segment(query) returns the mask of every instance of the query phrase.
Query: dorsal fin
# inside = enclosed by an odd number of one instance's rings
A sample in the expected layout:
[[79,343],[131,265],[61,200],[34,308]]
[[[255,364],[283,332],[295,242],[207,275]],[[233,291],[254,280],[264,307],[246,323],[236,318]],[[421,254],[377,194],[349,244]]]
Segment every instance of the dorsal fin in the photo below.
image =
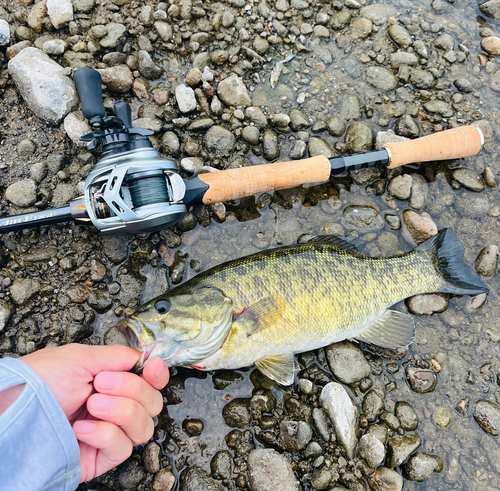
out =
[[324,235],[318,236],[312,238],[307,242],[309,243],[326,244],[335,246],[341,248],[355,251],[359,252],[354,244],[336,235]]

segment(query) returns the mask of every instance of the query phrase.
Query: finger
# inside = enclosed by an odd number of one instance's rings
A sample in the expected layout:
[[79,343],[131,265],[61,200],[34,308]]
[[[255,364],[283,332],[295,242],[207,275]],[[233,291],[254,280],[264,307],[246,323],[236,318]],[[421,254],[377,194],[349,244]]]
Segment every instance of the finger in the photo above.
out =
[[81,475],[81,481],[89,480],[106,472],[123,462],[131,455],[133,448],[132,442],[126,435],[123,430],[114,424],[102,421],[81,420],[74,423],[73,428],[76,438],[84,445],[80,445],[82,474]]
[[169,370],[167,365],[159,358],[151,358],[146,365],[143,370],[142,376],[147,382],[155,388],[159,390],[163,389],[167,384],[169,380]]
[[86,367],[94,376],[101,371],[107,371],[126,372],[132,369],[141,356],[141,352],[129,347],[121,345],[112,345],[110,346],[86,346],[88,349],[86,353],[87,359]]
[[145,380],[137,375],[125,372],[102,372],[97,374],[94,380],[94,387],[99,393],[104,394],[129,398],[134,400],[143,406],[151,417],[158,415],[161,411],[163,407],[163,397],[160,392],[156,390]]
[[119,426],[135,446],[149,441],[153,435],[154,429],[154,424],[152,419],[147,412],[145,408],[136,401],[125,397],[111,396],[97,393],[91,396],[87,402],[87,408],[90,414],[98,419],[112,423]]

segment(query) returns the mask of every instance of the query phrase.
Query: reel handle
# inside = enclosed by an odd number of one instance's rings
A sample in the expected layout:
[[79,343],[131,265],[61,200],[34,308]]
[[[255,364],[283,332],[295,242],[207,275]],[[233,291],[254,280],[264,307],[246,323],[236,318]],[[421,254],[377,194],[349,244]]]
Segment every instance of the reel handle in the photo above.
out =
[[125,102],[119,102],[114,105],[115,112],[117,117],[122,120],[122,121],[127,128],[132,128],[132,119],[131,108],[129,104]]
[[83,115],[89,120],[89,124],[93,127],[98,128],[102,126],[105,113],[105,109],[103,103],[101,86],[102,82],[100,73],[93,69],[87,67],[83,67],[75,71],[73,75],[73,79],[80,97]]

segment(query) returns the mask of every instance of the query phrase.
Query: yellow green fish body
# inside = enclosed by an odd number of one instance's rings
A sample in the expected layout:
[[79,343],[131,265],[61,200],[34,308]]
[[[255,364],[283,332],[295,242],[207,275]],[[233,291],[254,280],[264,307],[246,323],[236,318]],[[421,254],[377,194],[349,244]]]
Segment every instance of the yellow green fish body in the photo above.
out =
[[348,338],[362,340],[381,346],[394,348],[410,344],[414,337],[414,323],[410,315],[388,310],[390,306],[410,296],[430,292],[477,293],[487,291],[478,276],[462,263],[463,247],[452,230],[442,232],[406,255],[390,258],[369,258],[338,238],[326,236],[304,244],[269,250],[223,264],[201,274],[141,307],[130,321],[143,346],[149,346],[150,356],[161,356],[170,364],[187,365],[204,370],[241,368],[255,363],[267,375],[284,384],[293,383],[293,354],[319,348]]

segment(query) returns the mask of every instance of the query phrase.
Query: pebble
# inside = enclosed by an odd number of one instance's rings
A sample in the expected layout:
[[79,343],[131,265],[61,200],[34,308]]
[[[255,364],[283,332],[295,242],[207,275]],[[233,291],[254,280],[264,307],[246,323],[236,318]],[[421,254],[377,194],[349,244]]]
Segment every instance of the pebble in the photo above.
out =
[[181,112],[186,113],[190,112],[196,109],[197,103],[195,95],[193,89],[183,84],[177,86],[175,91],[177,103]]
[[246,87],[242,79],[236,75],[233,75],[220,82],[217,88],[217,93],[220,99],[229,106],[251,106],[251,100]]
[[488,400],[479,400],[476,404],[473,415],[474,419],[485,432],[497,437],[500,433],[500,407]]
[[365,231],[376,230],[383,228],[383,222],[378,212],[374,207],[368,206],[347,206],[343,213],[343,220],[345,224],[353,228]]
[[387,460],[386,465],[391,468],[399,467],[421,444],[421,438],[417,433],[409,436],[399,437],[391,439],[387,442]]
[[227,451],[220,451],[215,454],[210,463],[211,472],[211,476],[215,479],[226,480],[231,479],[232,473],[232,458],[231,454]]
[[486,167],[483,171],[482,176],[487,186],[493,189],[497,188],[499,184],[494,175],[493,172],[490,167]]
[[299,491],[300,487],[297,481],[291,465],[285,456],[272,449],[257,449],[251,451],[247,459],[249,484],[252,491]]
[[353,384],[368,376],[370,372],[370,366],[358,345],[348,341],[331,344],[325,350],[330,368],[336,378],[345,384]]
[[296,132],[303,129],[309,128],[311,125],[305,115],[301,110],[293,108],[289,111],[288,115],[290,118],[290,128]]
[[409,384],[411,389],[415,392],[420,393],[427,393],[432,392],[435,388],[437,382],[437,378],[435,372],[430,369],[415,367],[411,365],[406,365],[405,368],[406,378]]
[[221,126],[215,125],[210,128],[205,135],[204,139],[206,147],[208,148],[208,150],[216,153],[222,156],[228,155],[232,150],[234,146],[235,142],[235,137],[232,132]]
[[475,262],[475,269],[478,274],[485,277],[492,277],[497,268],[498,261],[499,247],[495,245],[491,245],[482,249],[477,258]]
[[370,151],[373,149],[373,135],[372,130],[369,124],[365,122],[355,122],[349,126],[345,135],[345,142],[349,153],[362,153]]
[[262,142],[263,154],[265,159],[271,161],[275,160],[279,157],[280,153],[278,142],[278,135],[274,130],[268,129],[264,133]]
[[153,491],[171,491],[174,486],[176,482],[174,474],[170,470],[162,469],[156,473],[153,483]]
[[323,155],[329,159],[334,157],[337,155],[328,142],[324,139],[320,137],[315,136],[310,138],[307,145],[308,146],[309,156],[312,157]]
[[9,44],[10,40],[10,30],[9,25],[6,20],[0,19],[0,46],[6,46]]
[[0,300],[0,333],[5,327],[5,326],[12,315],[13,313],[14,315],[15,310],[14,306],[9,302],[5,300],[1,299]]
[[312,436],[312,430],[309,424],[303,421],[282,421],[280,424],[280,431],[278,439],[278,442],[281,448],[288,452],[296,452],[306,447],[311,440]]
[[[160,78],[163,73],[163,69],[155,64],[152,59],[149,53],[145,50],[139,50],[137,58],[138,64],[138,68],[140,73],[145,79],[150,80],[156,80]],[[177,90],[176,95],[177,97]]]
[[17,206],[23,207],[27,207],[31,206],[36,202],[37,196],[37,192],[36,183],[31,179],[25,179],[16,182],[12,184],[6,189],[5,194],[6,199],[12,203]]
[[145,479],[146,475],[142,467],[139,462],[135,460],[129,459],[120,467],[118,478],[118,482],[122,489],[137,489],[140,483]]
[[402,467],[403,476],[410,481],[422,482],[430,478],[434,471],[438,473],[442,471],[444,466],[441,458],[436,455],[432,455],[420,452],[416,452]]
[[500,38],[494,36],[491,36],[484,38],[481,43],[481,47],[488,53],[492,55],[496,56],[500,55]]
[[198,491],[202,490],[219,491],[225,491],[225,488],[200,468],[195,466],[189,466],[181,474],[181,482],[180,491]]
[[179,153],[180,149],[180,141],[177,135],[174,132],[168,131],[163,134],[161,139],[162,147],[166,155],[171,156],[175,156]]
[[432,417],[433,420],[436,425],[442,428],[444,428],[448,427],[451,421],[451,413],[449,409],[445,407],[441,407],[436,409],[433,414]]
[[372,390],[366,394],[363,400],[362,407],[363,413],[369,422],[374,422],[384,409],[383,397],[379,394],[377,390]]
[[500,20],[500,0],[488,0],[485,2],[480,3],[479,8],[485,15],[492,18],[497,21]]
[[412,431],[418,428],[418,419],[416,414],[414,410],[411,405],[407,402],[403,401],[398,401],[395,406],[395,414],[398,418],[400,420],[401,426],[405,431]]
[[357,442],[356,432],[357,430],[358,410],[343,387],[343,386],[335,382],[329,382],[322,390],[319,401],[321,405],[332,421],[334,426],[338,441],[343,448],[347,457],[352,460]]
[[101,76],[103,84],[107,87],[107,89],[113,92],[124,93],[128,92],[132,88],[133,82],[133,76],[131,70],[127,65],[120,65],[112,67],[98,70]]
[[322,439],[327,442],[330,440],[330,435],[328,429],[328,416],[324,410],[320,408],[313,408],[312,415],[314,426],[317,432]]
[[80,140],[82,136],[92,132],[92,130],[89,125],[87,121],[83,115],[81,111],[76,111],[67,115],[64,119],[64,129],[69,137],[73,142],[75,144],[80,147],[86,148],[88,142],[84,142]]
[[151,473],[155,473],[159,471],[161,465],[160,461],[161,457],[161,449],[159,445],[155,442],[151,442],[146,445],[144,449],[143,458],[144,466],[147,472]]
[[454,179],[467,189],[471,191],[478,192],[482,192],[485,188],[485,184],[482,178],[470,169],[464,168],[455,169],[452,174]]
[[432,220],[432,219],[423,215],[419,215],[411,210],[405,210],[403,213],[403,220],[411,236],[416,243],[419,244],[437,234],[437,226]]
[[126,26],[122,24],[113,22],[108,24],[105,28],[106,30],[106,34],[103,38],[99,40],[99,44],[104,48],[115,48],[121,41],[123,37],[127,30]]
[[64,40],[58,39],[52,39],[54,40],[49,40],[44,43],[42,48],[43,52],[49,55],[60,55],[65,52],[67,48],[67,44]]
[[411,176],[407,174],[396,177],[390,181],[388,189],[388,193],[396,198],[401,200],[405,200],[410,197],[411,189],[413,182]]
[[403,51],[399,51],[391,54],[390,58],[390,62],[391,68],[396,69],[400,68],[402,66],[418,66],[418,60],[417,56],[413,53]]
[[250,399],[236,398],[224,406],[223,411],[223,416],[224,420],[228,426],[235,428],[243,429],[247,428],[250,424],[252,417],[250,411]]
[[368,67],[365,72],[368,83],[377,89],[382,90],[380,91],[388,92],[396,88],[397,84],[396,78],[391,71],[385,68],[375,66],[377,67]]
[[448,307],[448,296],[441,294],[421,294],[410,298],[407,302],[408,308],[413,314],[420,315],[433,315],[431,314],[445,311]]
[[370,478],[368,480],[370,487],[375,491],[402,491],[403,487],[403,479],[401,475],[395,471],[386,467],[379,467],[376,471],[374,475]]
[[73,6],[71,0],[47,0],[46,4],[47,8],[47,12],[52,24],[56,29],[60,29],[62,27],[66,24],[73,20]]
[[11,299],[15,304],[20,305],[26,305],[30,299],[39,293],[41,289],[41,285],[39,281],[35,279],[29,278],[17,278],[12,284],[10,288]]
[[379,439],[374,436],[370,434],[365,434],[360,438],[358,446],[358,451],[360,455],[371,468],[376,468],[384,461],[385,457],[385,448],[383,443]]

